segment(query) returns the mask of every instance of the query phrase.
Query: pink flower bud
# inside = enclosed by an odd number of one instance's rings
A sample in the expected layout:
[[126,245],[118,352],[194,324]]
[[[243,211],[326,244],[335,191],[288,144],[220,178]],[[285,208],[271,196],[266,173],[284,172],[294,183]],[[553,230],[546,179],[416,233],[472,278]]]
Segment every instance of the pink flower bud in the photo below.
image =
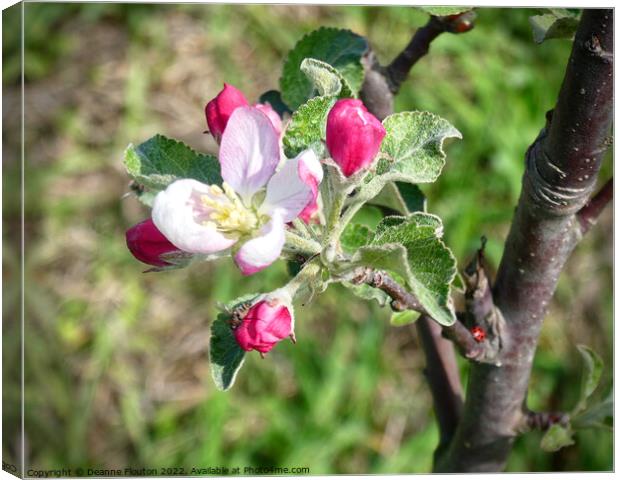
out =
[[280,341],[287,337],[291,337],[293,324],[291,312],[292,308],[289,303],[277,297],[272,297],[255,303],[249,310],[238,327],[234,329],[234,335],[241,348],[246,351],[256,350],[262,353],[267,353]]
[[262,104],[258,103],[253,106],[258,109],[263,113],[268,116],[279,137],[282,132],[282,123],[281,119],[279,115],[272,107],[268,102]]
[[242,92],[233,86],[224,82],[224,87],[215,98],[208,102],[205,108],[206,121],[210,132],[217,142],[219,143],[228,122],[229,118],[235,109],[241,106],[247,106],[248,102]]
[[158,267],[168,266],[172,264],[162,259],[161,255],[171,252],[180,252],[157,228],[151,219],[148,219],[132,227],[126,231],[126,242],[128,248],[135,258],[147,264]]
[[327,116],[326,143],[332,158],[340,167],[344,175],[348,177],[362,169],[367,168],[373,161],[379,150],[382,141],[387,132],[379,120],[368,111],[360,100],[354,99],[340,99],[332,108]]

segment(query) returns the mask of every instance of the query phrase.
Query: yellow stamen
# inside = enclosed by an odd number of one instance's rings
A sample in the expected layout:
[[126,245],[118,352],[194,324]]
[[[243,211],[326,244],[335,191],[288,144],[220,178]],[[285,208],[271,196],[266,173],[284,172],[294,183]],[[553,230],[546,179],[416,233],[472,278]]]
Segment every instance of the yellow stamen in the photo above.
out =
[[237,237],[250,233],[259,226],[259,218],[254,210],[246,208],[241,200],[231,187],[227,183],[223,183],[221,188],[215,185],[209,186],[209,195],[203,195],[201,199],[203,205],[212,210],[209,215],[209,220],[205,221],[204,225],[214,228],[230,236]]

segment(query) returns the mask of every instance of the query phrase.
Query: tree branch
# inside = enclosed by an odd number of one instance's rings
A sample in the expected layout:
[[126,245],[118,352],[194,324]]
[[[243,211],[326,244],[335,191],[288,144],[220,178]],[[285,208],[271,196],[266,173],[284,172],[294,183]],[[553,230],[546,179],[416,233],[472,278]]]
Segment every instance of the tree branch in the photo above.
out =
[[399,90],[412,68],[429,50],[431,42],[441,34],[445,32],[456,33],[463,33],[472,29],[475,16],[473,10],[456,15],[441,17],[431,16],[427,24],[416,31],[409,43],[400,54],[396,56],[389,66],[385,67],[381,65],[371,48],[362,60],[365,72],[365,76],[360,95],[368,110],[381,120],[393,113],[394,96]]
[[416,327],[426,358],[425,375],[431,391],[436,416],[439,428],[440,436],[439,444],[436,450],[436,455],[440,455],[448,446],[461,418],[463,406],[463,395],[459,371],[454,353],[454,349],[450,341],[442,337],[442,327],[426,315],[422,315],[416,322]]
[[493,300],[505,318],[508,334],[499,356],[500,366],[479,363],[472,365],[463,415],[446,455],[437,463],[436,470],[453,472],[498,471],[503,469],[524,417],[523,409],[533,360],[546,307],[554,292],[560,273],[573,249],[581,237],[581,229],[576,214],[586,203],[595,186],[612,118],[613,94],[613,10],[585,9],[582,15],[563,83],[550,123],[541,133],[527,153],[521,193],[493,290]]
[[444,32],[457,33],[463,33],[472,29],[475,16],[474,11],[468,11],[460,14],[442,17],[431,16],[427,24],[416,31],[409,43],[405,48],[389,65],[386,69],[386,72],[390,88],[393,94],[397,93],[401,85],[406,79],[413,66],[424,56],[428,53],[432,41]]
[[581,233],[585,235],[596,222],[603,209],[612,201],[613,195],[613,178],[610,178],[604,185],[598,193],[592,197],[584,207],[576,214],[581,228]]

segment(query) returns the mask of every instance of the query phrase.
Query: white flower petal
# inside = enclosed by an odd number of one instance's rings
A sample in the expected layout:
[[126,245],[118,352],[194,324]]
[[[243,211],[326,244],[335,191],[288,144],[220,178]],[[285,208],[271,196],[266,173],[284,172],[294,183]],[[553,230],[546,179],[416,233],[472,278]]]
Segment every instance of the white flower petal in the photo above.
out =
[[261,236],[254,238],[244,243],[234,257],[235,262],[244,275],[251,275],[265,268],[275,261],[279,257],[285,242],[285,230],[283,218],[280,212],[276,211],[269,222],[262,227],[261,232]]
[[227,249],[234,244],[235,240],[228,239],[211,226],[207,226],[201,223],[208,220],[209,209],[203,205],[200,199],[202,195],[208,195],[209,186],[192,179],[182,179],[174,182],[156,196],[152,212],[152,219],[156,226],[171,243],[181,250],[192,253],[210,254]]
[[318,187],[323,175],[323,170],[313,150],[306,150],[291,160],[287,160],[281,169],[272,177],[267,186],[266,198],[261,208],[262,211],[269,215],[278,208],[283,212],[284,223],[289,222],[296,218],[305,207],[316,198]]
[[247,203],[255,193],[264,186],[275,171],[280,159],[279,137],[270,120],[265,114],[256,108],[247,106],[236,108],[230,117],[222,138],[219,154],[222,177]]

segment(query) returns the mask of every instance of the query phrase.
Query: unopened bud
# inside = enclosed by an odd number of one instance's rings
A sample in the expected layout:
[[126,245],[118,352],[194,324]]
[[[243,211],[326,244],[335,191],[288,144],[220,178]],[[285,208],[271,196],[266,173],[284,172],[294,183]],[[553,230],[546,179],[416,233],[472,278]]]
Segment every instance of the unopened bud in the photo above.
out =
[[348,177],[359,171],[368,167],[373,161],[379,150],[386,131],[380,121],[369,112],[360,100],[354,99],[343,99],[338,101],[330,111],[327,118],[326,137],[326,143],[332,158],[340,167],[344,175]]
[[162,259],[162,255],[174,252],[181,252],[178,248],[173,245],[157,228],[151,219],[148,219],[132,227],[126,231],[126,242],[128,248],[135,258],[146,264],[158,267],[170,266],[171,264]]

